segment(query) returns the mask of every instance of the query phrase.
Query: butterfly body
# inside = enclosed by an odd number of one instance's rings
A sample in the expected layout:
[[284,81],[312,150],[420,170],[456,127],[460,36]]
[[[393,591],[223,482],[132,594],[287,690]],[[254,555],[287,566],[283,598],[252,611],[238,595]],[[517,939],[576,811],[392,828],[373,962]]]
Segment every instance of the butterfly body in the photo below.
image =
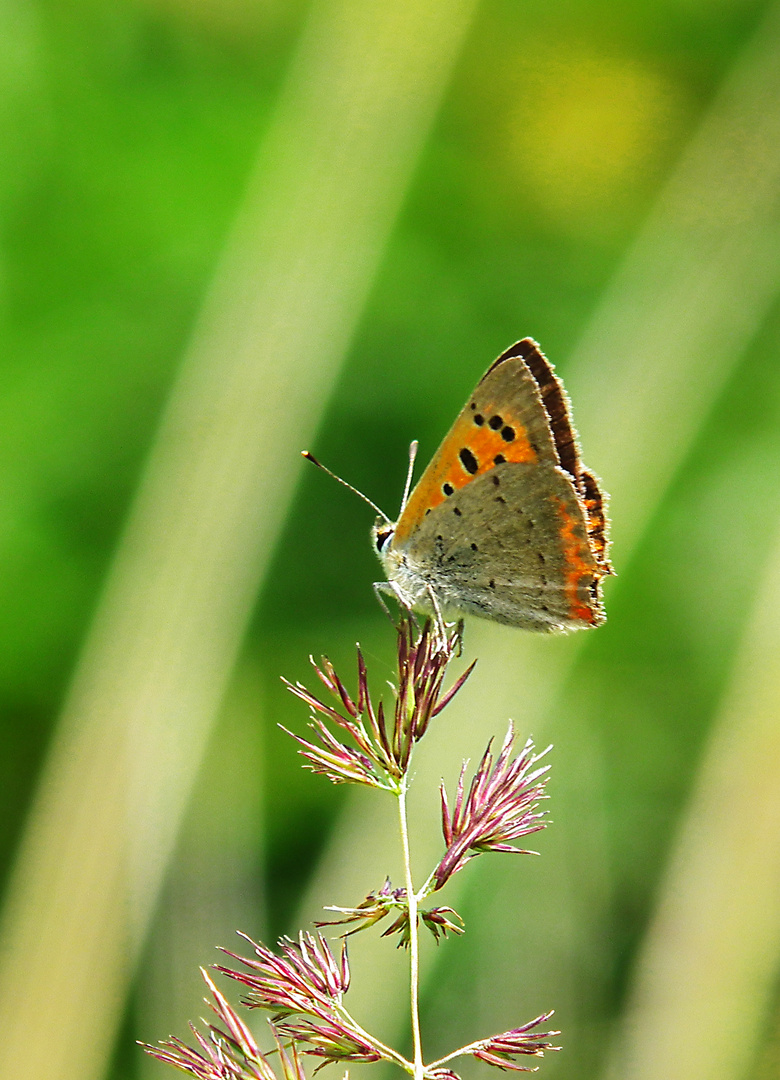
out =
[[606,522],[598,480],[582,466],[565,392],[549,363],[532,340],[526,338],[500,356],[482,378],[404,506],[396,524],[378,519],[371,534],[392,591],[405,607],[446,617],[468,614],[535,631],[561,631],[596,626],[605,619],[600,593],[601,578],[613,572],[606,556]]

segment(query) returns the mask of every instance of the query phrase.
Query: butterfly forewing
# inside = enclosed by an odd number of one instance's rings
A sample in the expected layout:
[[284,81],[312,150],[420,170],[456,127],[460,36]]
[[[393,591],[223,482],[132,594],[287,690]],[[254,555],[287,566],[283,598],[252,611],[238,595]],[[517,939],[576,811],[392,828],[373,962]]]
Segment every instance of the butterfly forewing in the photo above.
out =
[[552,365],[533,339],[525,338],[504,352],[493,364],[488,373],[507,361],[520,357],[525,362],[537,385],[555,444],[559,463],[578,483],[581,467],[578,441],[572,422],[569,400],[562,383],[555,373]]
[[420,525],[425,515],[452,495],[504,462],[530,464],[557,459],[552,434],[536,382],[522,359],[518,356],[490,369],[477,386],[415,488],[397,525],[395,543],[403,545]]

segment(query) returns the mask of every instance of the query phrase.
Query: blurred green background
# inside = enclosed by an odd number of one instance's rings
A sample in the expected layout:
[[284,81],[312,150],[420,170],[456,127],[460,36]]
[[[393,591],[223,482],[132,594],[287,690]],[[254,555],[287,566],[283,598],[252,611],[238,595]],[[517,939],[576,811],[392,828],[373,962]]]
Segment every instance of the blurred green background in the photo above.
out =
[[[739,681],[755,640],[769,643],[769,680],[780,636],[750,635],[772,566],[780,511],[780,398],[777,197],[780,84],[769,86],[780,52],[773,6],[751,0],[564,0],[483,0],[443,76],[441,103],[402,182],[375,276],[368,268],[342,362],[307,427],[290,410],[287,432],[394,515],[412,437],[426,460],[490,360],[524,334],[537,338],[570,387],[586,459],[613,493],[617,582],[606,582],[607,625],[597,632],[539,646],[559,681],[546,697],[555,722],[529,717],[512,650],[534,649],[509,629],[472,640],[503,649],[510,709],[483,718],[465,752],[474,758],[511,713],[520,734],[554,741],[551,827],[539,839],[540,860],[492,866],[457,897],[472,936],[442,947],[424,992],[425,1024],[433,1053],[556,1007],[564,1051],[540,1065],[549,1077],[676,1075],[661,1063],[620,1065],[627,1015],[656,1017],[658,1044],[667,1036],[642,990],[642,960],[668,899],[689,887],[665,874],[698,792],[738,827],[736,851],[757,829],[744,784],[727,791],[701,769],[725,711],[737,733],[724,758],[732,761],[753,675]],[[4,884],[10,882],[61,710],[162,414],[229,236],[236,237],[252,175],[263,175],[262,138],[289,74],[311,11],[302,0],[4,0],[0,6],[0,424],[0,860]],[[392,635],[369,588],[379,571],[367,539],[372,513],[334,483],[293,461],[279,474],[281,519],[246,634],[172,855],[161,854],[164,876],[130,988],[113,992],[117,1011],[97,1073],[119,1078],[165,1075],[133,1045],[183,1031],[203,1011],[197,970],[239,928],[264,941],[294,930],[302,904],[355,903],[353,894],[310,895],[317,871],[351,820],[349,794],[303,772],[277,722],[302,731],[306,713],[280,686],[279,675],[306,679],[307,655],[324,652],[348,671],[355,639],[365,644],[377,685],[391,674]],[[682,1075],[763,1079],[780,1075],[777,903],[736,863],[717,876],[738,879],[767,913],[762,971],[728,1007],[739,1059]],[[674,320],[659,315],[657,341],[632,348],[632,326],[655,319],[648,300],[665,260],[697,288]],[[737,149],[725,162],[744,187],[713,191],[685,161],[729,139]],[[769,841],[758,862],[780,846],[776,802],[780,775],[768,768],[760,792]],[[714,932],[700,954],[703,984],[719,988],[718,929],[723,914],[716,907],[700,917]],[[680,259],[667,255],[697,209],[718,221],[718,244],[682,237]],[[747,297],[734,316],[719,300],[722,266],[736,266]],[[690,371],[668,343],[702,322]],[[685,1043],[711,1040],[704,1013],[684,1022]],[[627,480],[613,480],[609,469],[641,447],[641,462]],[[726,351],[709,365],[709,306],[724,320],[712,331]],[[621,342],[620,369],[598,360],[600,340]],[[670,1002],[694,993],[684,975],[669,975]],[[47,987],[51,1013],[66,1007],[67,990]],[[626,416],[599,414],[598,401],[624,401]],[[483,712],[485,685],[477,683],[469,708]],[[47,1041],[45,1016],[25,1034]],[[675,420],[680,386],[687,402],[684,420]],[[74,1010],[67,1023],[91,1038]],[[701,842],[720,844],[705,822]],[[387,870],[398,858],[390,836]],[[95,974],[94,996],[108,994]]]

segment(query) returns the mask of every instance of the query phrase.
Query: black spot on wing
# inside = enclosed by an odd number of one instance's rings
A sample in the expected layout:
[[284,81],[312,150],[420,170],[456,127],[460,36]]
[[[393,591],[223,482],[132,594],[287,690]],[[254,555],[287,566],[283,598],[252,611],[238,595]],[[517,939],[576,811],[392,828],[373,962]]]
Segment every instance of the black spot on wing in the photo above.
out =
[[459,458],[465,470],[472,475],[478,472],[479,464],[476,458],[469,448],[464,447],[459,450]]

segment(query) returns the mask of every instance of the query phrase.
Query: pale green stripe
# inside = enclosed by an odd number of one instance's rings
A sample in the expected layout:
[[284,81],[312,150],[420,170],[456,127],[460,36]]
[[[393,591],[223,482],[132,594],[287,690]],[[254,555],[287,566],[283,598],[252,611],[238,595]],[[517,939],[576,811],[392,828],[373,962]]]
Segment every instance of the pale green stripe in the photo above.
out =
[[640,956],[622,1039],[618,1042],[606,1075],[617,1080],[743,1080],[747,1075],[766,1023],[780,959],[780,630],[780,532],[759,583],[756,604],[703,759],[691,801],[662,886],[661,898]]
[[102,1074],[112,1046],[135,956],[143,937],[209,730],[236,655],[252,602],[289,504],[302,446],[311,437],[355,325],[419,152],[470,20],[475,0],[315,0],[274,121],[260,153],[258,167],[172,396],[74,680],[24,835],[3,918],[0,1017],[4,1040],[0,1071],[11,1079],[89,1080]]

